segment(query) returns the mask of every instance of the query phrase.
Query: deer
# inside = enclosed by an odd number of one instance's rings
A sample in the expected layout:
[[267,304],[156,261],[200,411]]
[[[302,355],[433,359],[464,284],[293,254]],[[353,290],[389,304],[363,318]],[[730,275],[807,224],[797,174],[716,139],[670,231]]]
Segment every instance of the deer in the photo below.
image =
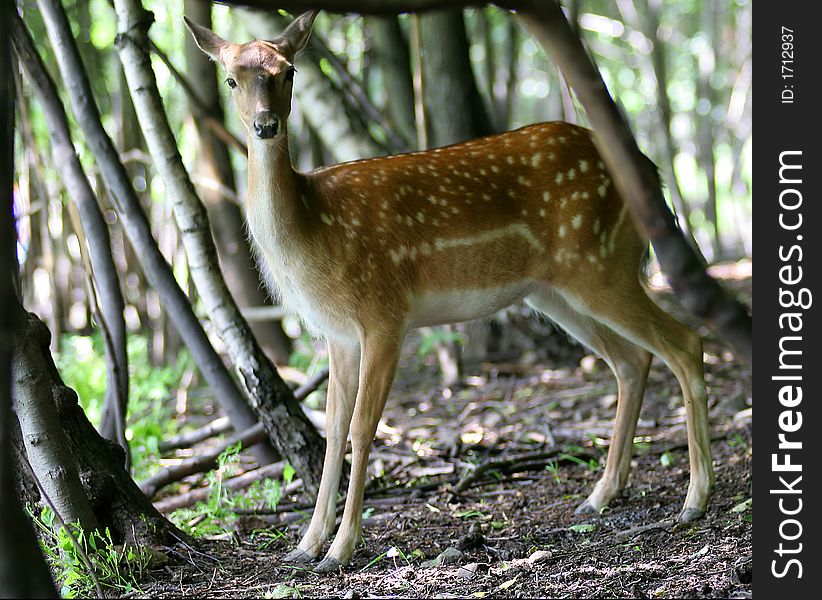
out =
[[326,448],[317,499],[310,523],[297,547],[283,558],[289,563],[311,563],[318,560],[335,527],[337,496],[350,433],[351,457],[349,483],[340,525],[316,572],[335,571],[349,563],[360,539],[363,496],[370,450],[396,370],[402,342],[410,329],[487,317],[521,300],[602,357],[616,377],[618,395],[613,433],[603,473],[577,513],[599,513],[624,490],[631,467],[633,441],[653,355],[660,357],[680,384],[686,410],[690,479],[679,520],[687,523],[705,515],[714,485],[701,337],[658,306],[649,296],[643,266],[649,245],[639,235],[595,145],[594,132],[565,122],[543,123],[435,149],[346,162],[302,173],[293,168],[288,147],[288,126],[295,75],[294,60],[307,43],[317,11],[302,13],[275,39],[232,43],[186,18],[186,24],[200,49],[221,65],[248,142],[246,221],[268,283],[286,308],[298,314],[312,333],[325,338],[329,361]]

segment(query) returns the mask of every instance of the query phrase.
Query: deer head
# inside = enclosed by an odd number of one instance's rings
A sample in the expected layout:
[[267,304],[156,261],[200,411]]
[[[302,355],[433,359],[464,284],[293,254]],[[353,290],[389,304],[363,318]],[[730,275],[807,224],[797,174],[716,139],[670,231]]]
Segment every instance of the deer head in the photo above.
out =
[[185,22],[199,48],[224,67],[226,74],[225,82],[230,88],[240,118],[250,139],[275,140],[285,136],[287,118],[290,114],[293,81],[295,73],[294,60],[307,43],[317,11],[309,11],[296,18],[282,34],[272,40],[256,40],[243,44],[236,44],[223,39],[210,30],[195,23],[184,17]]

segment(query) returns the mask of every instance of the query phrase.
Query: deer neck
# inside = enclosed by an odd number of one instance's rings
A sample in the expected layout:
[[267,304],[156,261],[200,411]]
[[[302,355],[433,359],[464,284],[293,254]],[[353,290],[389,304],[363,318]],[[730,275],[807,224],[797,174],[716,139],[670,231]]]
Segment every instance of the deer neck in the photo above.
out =
[[257,241],[264,249],[268,246],[272,235],[278,244],[297,237],[305,217],[306,206],[302,200],[301,177],[293,168],[288,147],[287,132],[285,131],[275,140],[261,140],[248,136],[248,170],[247,215],[251,231]]

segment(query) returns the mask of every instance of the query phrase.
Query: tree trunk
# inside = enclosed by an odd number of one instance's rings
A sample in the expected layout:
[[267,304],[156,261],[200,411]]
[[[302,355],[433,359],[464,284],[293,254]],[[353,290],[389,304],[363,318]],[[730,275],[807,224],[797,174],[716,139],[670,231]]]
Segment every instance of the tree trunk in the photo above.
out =
[[[60,424],[59,417],[53,410],[51,382],[44,367],[40,346],[43,340],[36,340],[34,332],[41,333],[44,327],[36,317],[29,316],[15,343],[15,356],[12,363],[13,409],[18,419],[27,456],[40,484],[62,520],[68,523],[78,523],[85,531],[97,529],[97,523],[89,503],[82,488],[78,472],[69,452],[67,440]],[[46,336],[46,345],[51,337]]]
[[559,6],[553,3],[531,3],[526,9],[518,13],[562,70],[575,91],[597,135],[597,145],[621,195],[625,200],[637,229],[653,245],[663,271],[685,307],[693,314],[713,327],[748,363],[752,365],[752,320],[746,308],[706,273],[704,264],[685,240],[664,200],[657,175],[639,149],[630,129],[611,98],[599,73],[578,38],[569,27]]
[[[697,58],[698,75],[697,80],[697,110],[695,117],[699,161],[705,174],[707,189],[707,196],[705,200],[705,218],[712,228],[712,260],[715,262],[721,259],[723,253],[722,240],[717,209],[717,192],[714,150],[715,141],[712,114],[715,98],[715,94],[710,81],[716,69],[719,58],[716,52],[717,24],[718,13],[716,0],[705,0],[700,5],[700,30],[708,36],[708,44]],[[699,114],[698,107],[704,105],[707,110],[706,114]]]
[[434,147],[458,142],[492,133],[493,127],[478,89],[469,57],[469,44],[461,9],[449,9],[424,14],[420,19],[422,37],[425,105],[429,124],[429,146]]
[[[65,386],[52,359],[48,346],[50,334],[46,326],[33,314],[28,314],[28,327],[24,331],[21,342],[34,357],[30,364],[34,378],[44,382],[49,393],[47,402],[53,403],[51,409],[56,417],[50,434],[62,428],[70,454],[63,462],[66,468],[75,468],[79,472],[85,499],[90,504],[100,529],[109,528],[115,543],[166,545],[185,536],[176,527],[159,514],[123,467],[123,451],[121,447],[100,437],[87,418],[73,390]],[[43,474],[29,456],[39,480],[43,482]],[[18,419],[23,422],[25,417],[18,412]]]
[[[111,241],[106,223],[76,155],[67,131],[51,126],[54,168],[59,171],[64,186],[79,212],[85,237],[88,241],[92,269],[97,291],[100,297],[100,327],[104,343],[107,371],[105,406],[108,410],[108,419],[104,418],[101,425],[101,434],[122,446],[128,456],[128,445],[125,435],[125,427],[129,381],[124,314],[125,305],[120,286],[120,280],[111,253]],[[14,35],[15,47],[34,87],[42,89],[48,86],[47,73],[29,38],[22,28],[15,28]]]
[[[11,363],[19,312],[7,309],[18,302],[13,281],[17,267],[13,209],[14,161],[14,79],[6,75],[0,83],[0,303],[5,309],[0,311],[0,523],[0,598],[59,598],[30,523],[23,511],[15,494],[11,434],[13,417],[11,410]],[[10,74],[12,70],[10,24],[16,13],[13,2],[2,2],[0,6],[0,73]]]
[[406,140],[409,147],[414,147],[416,143],[413,84],[410,73],[411,62],[408,43],[396,16],[368,19],[368,25],[374,39],[373,41],[377,64],[379,65],[386,94],[386,108],[393,125]]
[[[269,303],[244,230],[244,217],[239,206],[227,199],[225,191],[236,196],[235,180],[227,146],[218,138],[204,122],[194,118],[194,125],[197,137],[194,172],[197,181],[211,184],[198,186],[198,191],[206,206],[216,243],[222,271],[231,292],[240,307],[261,306]],[[186,36],[186,66],[189,79],[198,83],[196,90],[209,113],[221,121],[225,120],[220,104],[214,63],[198,48],[190,36]],[[291,353],[291,341],[276,320],[264,320],[254,322],[252,330],[268,356],[279,364],[287,364]],[[211,3],[204,0],[185,0],[185,13],[191,20],[211,29]]]

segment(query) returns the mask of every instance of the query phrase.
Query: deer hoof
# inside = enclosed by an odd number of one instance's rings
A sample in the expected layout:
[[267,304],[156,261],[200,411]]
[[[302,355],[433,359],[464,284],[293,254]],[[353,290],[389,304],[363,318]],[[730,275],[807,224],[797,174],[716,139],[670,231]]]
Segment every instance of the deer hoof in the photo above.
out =
[[330,557],[326,557],[314,568],[314,572],[319,573],[329,573],[336,572],[343,566],[342,562],[334,558]]
[[589,500],[586,500],[575,509],[575,514],[580,515],[595,515],[600,513],[601,511],[591,504]]
[[289,563],[305,564],[312,561],[316,558],[307,552],[299,548],[297,548],[285,556],[283,560],[284,562]]
[[695,508],[684,508],[678,517],[678,521],[682,523],[687,523],[695,521],[701,518],[705,513],[703,510]]

